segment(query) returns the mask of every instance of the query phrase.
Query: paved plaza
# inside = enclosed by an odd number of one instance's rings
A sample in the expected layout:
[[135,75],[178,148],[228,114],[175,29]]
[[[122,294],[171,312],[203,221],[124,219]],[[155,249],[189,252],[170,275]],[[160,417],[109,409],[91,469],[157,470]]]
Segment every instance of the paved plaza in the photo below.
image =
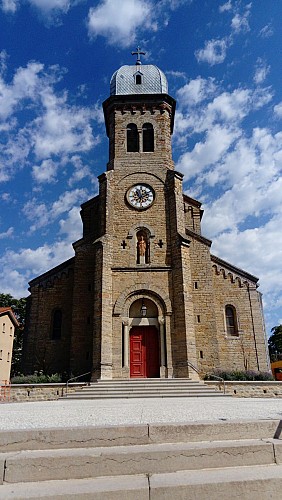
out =
[[71,400],[13,403],[0,404],[0,430],[34,429],[115,425],[121,425],[159,423],[173,423],[243,420],[277,419],[282,420],[282,399],[266,398],[237,398],[226,396],[228,397],[168,398],[136,399],[79,400]]

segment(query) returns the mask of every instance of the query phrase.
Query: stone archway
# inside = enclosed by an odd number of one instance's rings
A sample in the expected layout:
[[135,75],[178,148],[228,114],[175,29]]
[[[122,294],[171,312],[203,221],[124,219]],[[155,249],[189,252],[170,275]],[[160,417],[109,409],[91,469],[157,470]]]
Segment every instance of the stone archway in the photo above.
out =
[[160,334],[158,322],[158,307],[150,298],[137,298],[131,305],[129,309],[129,327],[128,331],[129,337],[129,352],[125,354],[129,356],[129,373],[131,378],[158,378],[160,375],[160,364],[161,360],[160,343]]
[[[113,327],[116,332],[120,331],[119,344],[121,364],[120,368],[119,377],[126,378],[130,378],[130,333],[133,327],[137,326],[144,327],[155,326],[158,334],[158,342],[159,378],[172,377],[171,348],[171,335],[170,318],[172,313],[170,297],[159,287],[156,287],[150,283],[138,282],[136,284],[123,290],[116,301],[113,310]],[[146,316],[142,316],[140,311],[143,301],[146,306]]]

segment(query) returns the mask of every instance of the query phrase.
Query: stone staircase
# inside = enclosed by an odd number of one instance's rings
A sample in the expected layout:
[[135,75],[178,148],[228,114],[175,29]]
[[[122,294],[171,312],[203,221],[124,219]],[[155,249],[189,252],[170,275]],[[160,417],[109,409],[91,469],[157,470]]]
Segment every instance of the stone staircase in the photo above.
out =
[[209,387],[200,381],[195,381],[187,379],[141,379],[107,380],[101,380],[82,387],[74,392],[69,392],[63,396],[63,398],[72,399],[102,399],[125,398],[159,398],[182,397],[195,397],[218,396],[225,395],[216,388]]
[[280,500],[282,488],[282,442],[278,438],[282,426],[278,419],[257,421],[175,424],[158,424],[126,426],[93,427],[8,431],[0,431],[0,499],[13,500],[31,499],[86,500],[193,500],[197,498],[203,500],[269,500]]

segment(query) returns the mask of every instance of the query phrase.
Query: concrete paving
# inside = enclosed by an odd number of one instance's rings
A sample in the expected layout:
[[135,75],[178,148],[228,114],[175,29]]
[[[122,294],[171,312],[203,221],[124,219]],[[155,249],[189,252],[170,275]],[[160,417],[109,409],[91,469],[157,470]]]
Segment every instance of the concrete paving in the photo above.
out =
[[245,420],[276,419],[282,420],[282,399],[266,398],[235,398],[231,397],[219,398],[215,397],[203,398],[195,398],[162,398],[129,400],[125,399],[105,400],[67,400],[0,404],[0,430],[34,429],[95,426],[158,423],[173,423]]

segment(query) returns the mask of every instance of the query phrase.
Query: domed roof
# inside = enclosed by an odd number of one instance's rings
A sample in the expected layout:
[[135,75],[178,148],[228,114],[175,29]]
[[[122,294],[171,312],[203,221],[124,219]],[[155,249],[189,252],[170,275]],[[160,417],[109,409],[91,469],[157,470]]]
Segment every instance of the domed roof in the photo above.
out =
[[118,69],[112,76],[110,84],[110,95],[117,95],[144,94],[168,94],[168,86],[166,77],[162,71],[155,65],[147,65],[138,64],[134,65],[125,65]]

